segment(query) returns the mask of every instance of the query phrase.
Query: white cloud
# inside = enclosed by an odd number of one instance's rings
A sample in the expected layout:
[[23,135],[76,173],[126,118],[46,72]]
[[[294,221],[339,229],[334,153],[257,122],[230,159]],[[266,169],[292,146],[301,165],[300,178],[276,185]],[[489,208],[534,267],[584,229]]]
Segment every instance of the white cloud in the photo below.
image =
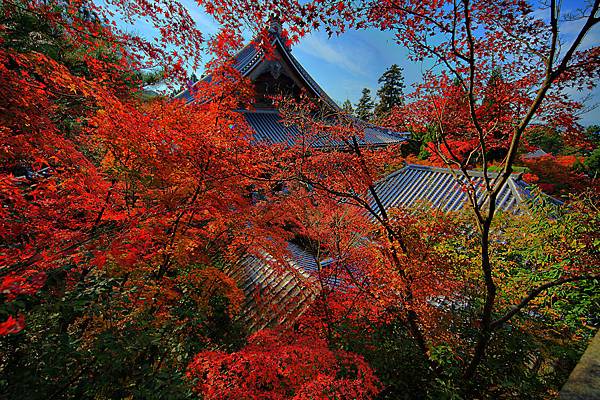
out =
[[[366,67],[355,58],[351,57],[348,52],[324,39],[316,35],[310,35],[302,40],[296,48],[300,51],[318,58],[328,63],[339,67],[354,74],[356,74],[368,77],[369,75]],[[358,56],[359,52],[354,51],[354,55]]]

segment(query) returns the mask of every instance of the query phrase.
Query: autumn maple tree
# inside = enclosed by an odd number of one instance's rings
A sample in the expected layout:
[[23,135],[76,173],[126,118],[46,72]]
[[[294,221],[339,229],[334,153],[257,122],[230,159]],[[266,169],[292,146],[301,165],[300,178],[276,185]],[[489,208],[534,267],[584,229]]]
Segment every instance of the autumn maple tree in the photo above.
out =
[[210,352],[201,353],[189,366],[188,375],[198,380],[197,388],[206,398],[213,399],[242,398],[246,397],[280,399],[293,398],[297,399],[312,398],[349,398],[364,399],[371,398],[379,391],[377,379],[370,368],[360,356],[339,350],[331,350],[325,340],[316,336],[300,333],[283,333],[266,329],[250,337],[248,344],[242,351],[236,353]]
[[[250,145],[251,133],[234,108],[249,101],[249,90],[226,61],[239,44],[234,35],[223,34],[205,42],[183,6],[172,2],[159,7],[116,3],[108,8],[97,8],[93,3],[3,2],[0,40],[2,169],[1,284],[3,298],[1,332],[6,338],[2,352],[13,361],[3,365],[3,371],[21,371],[34,349],[19,333],[36,331],[36,322],[56,304],[63,304],[59,320],[47,320],[47,338],[63,337],[65,346],[42,374],[45,384],[36,386],[31,396],[63,397],[107,360],[94,356],[88,364],[79,362],[88,354],[138,341],[134,356],[122,347],[121,365],[128,369],[136,362],[127,357],[142,357],[155,374],[178,357],[181,371],[185,370],[185,360],[179,355],[152,350],[141,342],[153,336],[157,343],[180,342],[179,352],[202,347],[203,341],[227,335],[227,324],[238,311],[244,296],[236,284],[218,268],[218,260],[235,259],[242,249],[250,252],[260,241],[273,240],[263,231],[267,220],[270,237],[277,237],[277,218],[263,218],[273,208],[271,203],[256,204],[248,194],[251,183],[260,191],[260,183],[250,182],[243,175],[257,175]],[[183,61],[197,63],[201,46],[214,54],[214,80],[198,93],[209,100],[192,107],[166,98],[144,99],[139,88],[139,69],[158,64],[173,78],[182,72]],[[112,12],[125,12],[128,18],[150,18],[161,34],[154,44],[127,34],[104,22]],[[110,397],[117,396],[115,389],[98,381],[96,391]],[[80,347],[69,340],[76,336],[85,341]],[[173,325],[169,336],[156,331]],[[180,49],[174,54],[164,48],[170,44]],[[16,391],[20,377],[9,378]],[[165,14],[177,19],[167,23]],[[128,336],[135,331],[146,334]]]
[[[598,280],[597,271],[567,271],[542,284],[533,282],[512,310],[506,311],[498,304],[498,279],[495,260],[491,258],[490,236],[497,212],[496,203],[501,190],[513,171],[523,140],[534,121],[541,121],[557,129],[566,137],[575,137],[579,131],[573,111],[580,107],[564,93],[567,88],[591,88],[598,76],[598,46],[584,47],[583,40],[598,23],[598,1],[590,2],[574,14],[562,15],[559,2],[536,5],[522,1],[506,2],[474,1],[427,3],[408,1],[360,2],[307,4],[305,9],[295,4],[288,7],[281,15],[294,31],[303,34],[301,27],[324,27],[328,33],[343,33],[346,29],[370,26],[395,32],[398,43],[408,48],[415,60],[431,58],[436,64],[413,95],[413,101],[392,113],[389,125],[431,130],[431,151],[445,164],[467,178],[463,188],[468,195],[478,231],[479,244],[480,278],[484,295],[472,351],[465,357],[463,379],[468,380],[475,376],[495,331],[549,288],[583,280]],[[404,236],[392,227],[389,212],[382,207],[372,183],[379,177],[355,139],[347,142],[346,150],[353,155],[336,155],[335,160],[315,161],[313,176],[306,173],[307,163],[302,163],[299,178],[315,188],[359,206],[378,222],[385,234],[393,270],[400,274],[405,292],[400,299],[411,334],[436,370],[436,363],[421,331],[426,329],[417,310],[413,309],[414,295],[409,283],[415,278],[396,260],[409,253]],[[250,14],[241,3],[219,2],[223,9],[242,15],[249,24],[277,10],[279,6],[264,2],[257,3]],[[470,183],[468,168],[480,167],[484,177],[483,188]],[[309,132],[335,132],[330,118],[323,126],[299,125]],[[577,32],[568,38],[562,32],[567,24],[577,24]],[[220,8],[208,10],[219,17],[225,16]],[[323,165],[336,165],[335,172],[323,170]],[[482,190],[487,201],[480,203],[477,195]],[[288,116],[290,122],[299,122],[293,114]],[[298,10],[308,21],[298,20]],[[346,170],[340,166],[346,160]]]
[[[467,379],[473,376],[482,360],[494,330],[509,319],[507,315],[494,320],[498,292],[494,270],[494,262],[490,257],[490,232],[496,213],[496,201],[502,187],[512,172],[522,138],[534,118],[549,121],[563,128],[566,134],[573,131],[572,105],[563,91],[567,87],[591,86],[598,73],[598,47],[582,48],[582,40],[600,20],[597,15],[599,2],[591,3],[575,17],[582,21],[581,27],[563,50],[560,29],[565,20],[560,13],[560,5],[553,0],[545,10],[548,16],[543,19],[534,17],[532,6],[524,2],[503,3],[463,1],[449,4],[447,9],[442,6],[425,8],[412,4],[383,3],[372,8],[372,14],[381,18],[381,28],[397,30],[399,40],[417,55],[431,57],[443,64],[442,79],[431,77],[424,88],[424,101],[430,105],[434,114],[430,119],[438,129],[436,140],[437,152],[449,166],[458,167],[468,179],[466,168],[475,163],[476,156],[484,174],[486,205],[478,204],[476,194],[478,188],[472,185],[466,187],[480,233],[481,269],[486,295],[480,319],[480,331],[476,340],[471,360],[467,363],[464,375]],[[597,279],[597,274],[572,276],[567,274],[537,287],[530,288],[516,308],[520,310],[547,288],[580,279]],[[505,153],[500,158],[500,172],[496,175],[489,175],[490,156],[498,142],[506,142]],[[453,97],[447,95],[448,90],[462,91],[461,104],[451,103],[463,114],[446,116],[446,105]],[[471,141],[470,148],[454,154],[454,147],[448,140]],[[426,36],[435,35],[437,43],[429,43]]]
[[[535,126],[543,123],[577,144],[580,129],[573,111],[581,106],[569,98],[565,89],[593,87],[600,71],[597,46],[583,47],[584,40],[600,20],[597,0],[575,15],[561,16],[558,1],[545,6],[521,1],[441,1],[273,2],[197,1],[224,28],[212,38],[198,31],[187,8],[179,1],[6,1],[0,4],[0,218],[0,317],[2,389],[14,397],[27,388],[32,398],[300,398],[449,397],[551,395],[567,371],[544,373],[529,367],[533,353],[559,359],[551,342],[559,336],[543,331],[549,324],[570,338],[565,347],[577,342],[598,306],[598,211],[592,196],[573,199],[569,211],[561,210],[539,192],[530,215],[509,216],[496,210],[496,202]],[[426,208],[386,209],[377,182],[402,162],[400,147],[372,148],[363,140],[367,125],[303,92],[298,98],[273,97],[285,124],[297,126],[299,134],[288,146],[258,143],[239,109],[253,109],[253,85],[236,70],[231,57],[241,46],[243,30],[255,33],[254,43],[270,55],[269,22],[276,18],[286,26],[281,34],[289,46],[319,28],[331,34],[369,27],[393,32],[416,60],[429,58],[436,64],[412,94],[386,114],[385,125],[427,136],[432,160],[468,178],[470,168],[482,169],[483,186],[464,180],[470,209],[453,215]],[[307,282],[313,295],[311,309],[283,326],[248,333],[242,322],[244,291],[225,271],[245,256],[289,266],[288,242],[300,243],[316,255],[316,271]],[[189,89],[194,102],[161,97],[147,98],[140,87],[145,73],[159,71],[168,82],[184,81],[188,70],[199,68],[202,54],[210,59],[206,66],[211,75]],[[155,29],[154,39],[127,33],[115,20],[147,23]],[[567,38],[560,31],[568,23],[577,23],[577,34]],[[503,387],[498,381],[530,379],[518,387]],[[546,164],[530,160],[531,178]],[[508,362],[517,353],[520,362]]]

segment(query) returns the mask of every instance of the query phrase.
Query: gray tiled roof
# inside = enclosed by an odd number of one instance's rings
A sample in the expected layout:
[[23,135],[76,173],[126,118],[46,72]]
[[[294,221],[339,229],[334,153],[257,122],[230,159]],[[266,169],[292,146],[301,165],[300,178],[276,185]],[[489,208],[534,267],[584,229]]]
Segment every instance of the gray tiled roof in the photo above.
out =
[[[292,323],[310,307],[313,301],[320,292],[322,285],[341,288],[344,284],[343,279],[327,269],[335,261],[329,258],[317,263],[317,258],[310,252],[296,244],[289,242],[287,248],[289,255],[284,261],[278,261],[266,254],[261,257],[250,255],[245,255],[236,263],[228,265],[224,271],[235,280],[246,296],[242,306],[241,317],[251,331],[277,325]],[[320,269],[328,273],[320,276]]]
[[[276,110],[261,110],[257,111],[243,111],[246,120],[254,131],[254,137],[256,141],[272,144],[283,144],[292,145],[302,138],[300,133],[296,126],[285,126],[282,121],[281,117]],[[377,146],[399,144],[406,140],[406,135],[396,133],[386,129],[366,124],[361,124],[364,131],[364,137],[358,140],[360,145],[368,145]],[[329,139],[325,135],[321,138],[310,138],[314,141],[309,144],[313,147],[320,147],[322,148],[343,146],[343,143]]]
[[[462,209],[468,201],[466,190],[466,178],[462,175],[461,171],[420,165],[407,165],[407,166],[387,176],[376,184],[376,189],[385,208],[400,207],[410,207],[422,205],[441,209],[445,211],[456,211]],[[527,184],[521,178],[519,174],[512,174],[501,190],[496,202],[496,207],[500,210],[516,213],[522,212],[526,206],[526,201],[532,197]],[[471,182],[478,188],[476,195],[481,206],[487,200],[483,188],[484,181],[482,172],[476,171],[468,171]],[[493,179],[498,175],[490,173],[490,177]],[[453,171],[459,178],[454,177]]]
[[[252,331],[273,325],[290,323],[307,310],[320,291],[319,272],[319,265],[314,255],[295,244],[288,242],[289,257],[284,264],[277,262],[268,256],[263,258],[248,256],[226,270],[246,293],[246,300],[243,306],[243,317]],[[468,200],[462,184],[464,180],[457,170],[458,182],[450,169],[418,165],[409,165],[389,175],[376,183],[376,189],[386,209],[397,207],[433,207],[448,211],[456,211],[462,209]],[[497,205],[500,210],[518,213],[525,211],[529,200],[533,197],[527,185],[518,174],[512,174],[503,187],[497,200]],[[342,289],[349,283],[344,276],[337,276],[335,269],[342,265],[333,259],[321,260],[320,266],[325,271],[323,284]],[[469,171],[470,180],[477,185],[483,182],[482,173],[477,171]],[[487,200],[480,189],[477,194],[480,205]],[[491,173],[492,180],[497,175]],[[352,270],[352,265],[346,265]]]
[[291,256],[284,262],[279,262],[266,254],[262,257],[248,255],[241,258],[239,262],[228,266],[225,270],[238,284],[245,294],[245,301],[243,305],[241,318],[245,321],[250,330],[257,330],[265,327],[292,322],[307,309],[318,294],[319,290],[314,274],[318,269],[316,259],[309,253],[293,243],[288,243],[288,249]]
[[281,120],[280,114],[276,111],[264,112],[266,111],[257,111],[255,112],[243,112],[245,118],[248,123],[254,132],[254,139],[260,142],[271,144],[281,144],[293,145],[301,136],[301,135],[296,126],[285,126]]
[[[246,112],[246,118],[251,126],[255,131],[255,138],[260,141],[273,144],[277,143],[292,144],[300,135],[295,127],[284,127],[280,122],[280,117],[275,110],[263,112]],[[293,55],[290,48],[286,46],[282,38],[277,34],[273,34],[273,45],[279,47],[284,58],[286,58],[289,64],[304,80],[310,89],[331,108],[337,112],[341,111],[339,107],[316,82]],[[383,146],[400,143],[406,140],[408,133],[399,133],[357,120],[357,122],[364,126],[364,140],[361,140],[361,145]],[[255,67],[259,65],[265,58],[265,51],[252,41],[234,56],[234,67],[244,76],[249,75]],[[194,101],[193,93],[193,84],[189,88],[176,95],[176,99],[183,99],[188,103]],[[324,138],[323,140],[312,144],[316,147],[331,147],[343,145]],[[212,76],[208,75],[200,81],[210,82]]]
[[[234,68],[238,70],[244,77],[264,58],[264,52],[254,44],[250,43],[237,53],[234,57]],[[184,99],[188,103],[194,101],[194,96],[192,95],[193,87],[198,83],[196,82],[189,84],[187,88],[173,97],[176,99]],[[211,82],[212,76],[210,75],[205,75],[199,82]]]
[[540,148],[537,149],[531,152],[529,152],[523,155],[522,158],[528,159],[535,158],[543,157],[548,155],[549,154],[542,149]]
[[[339,107],[315,81],[292,54],[290,48],[284,44],[283,39],[278,35],[274,35],[272,45],[277,46],[282,50],[282,54],[286,57],[290,64],[305,81],[312,90],[333,109],[339,110]],[[247,76],[265,57],[265,51],[258,45],[252,42],[247,45],[234,56],[234,68],[238,70],[242,76]],[[190,92],[191,88],[188,88],[175,96],[175,98],[184,99],[188,102],[195,100]],[[207,75],[200,81],[210,82],[211,76]]]

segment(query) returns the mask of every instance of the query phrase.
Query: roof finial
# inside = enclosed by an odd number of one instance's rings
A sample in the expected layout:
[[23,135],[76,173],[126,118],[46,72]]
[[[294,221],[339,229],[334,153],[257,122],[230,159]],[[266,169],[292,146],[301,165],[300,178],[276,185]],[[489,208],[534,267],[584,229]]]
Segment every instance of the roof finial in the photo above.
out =
[[275,11],[270,15],[268,22],[269,26],[269,32],[276,35],[281,35],[282,30],[282,26],[280,17],[279,12]]

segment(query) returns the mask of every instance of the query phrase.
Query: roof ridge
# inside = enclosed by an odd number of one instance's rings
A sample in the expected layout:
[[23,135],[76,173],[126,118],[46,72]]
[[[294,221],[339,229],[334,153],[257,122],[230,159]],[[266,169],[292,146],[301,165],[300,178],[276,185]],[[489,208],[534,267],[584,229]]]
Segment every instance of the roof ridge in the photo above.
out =
[[332,106],[336,111],[342,110],[339,106],[320,86],[316,81],[300,63],[295,57],[292,53],[292,49],[283,42],[283,38],[279,34],[275,37],[274,41],[279,43],[281,47],[284,51],[283,52],[288,58],[293,67],[297,70],[298,74],[305,80],[309,87],[311,87],[317,96],[325,101],[328,105]]
[[[413,207],[419,202],[427,202],[434,208],[446,211],[453,211],[463,208],[467,200],[467,196],[463,191],[463,185],[470,181],[474,184],[473,188],[478,204],[484,205],[488,198],[488,194],[483,188],[483,171],[467,170],[467,179],[459,169],[437,167],[418,164],[408,164],[376,182],[378,194],[385,208],[394,207]],[[523,182],[518,174],[512,174],[503,184],[495,204],[500,210],[516,212],[524,204],[528,193],[519,193],[517,187]],[[491,173],[491,178],[497,182],[499,174]]]
[[[238,57],[245,51],[250,48],[254,48],[256,54],[249,59],[246,65],[242,66],[239,70],[243,76],[247,71],[246,71],[249,66],[264,57],[265,53],[261,48],[257,48],[257,43],[256,41],[257,37],[254,37],[245,45],[233,55],[228,59],[237,61]],[[187,87],[172,97],[175,99],[179,98],[187,92],[189,92],[197,85],[201,82],[205,81],[212,76],[212,73],[209,73],[205,70],[204,72],[197,81],[192,83]],[[186,104],[192,102],[194,99],[186,100]],[[274,37],[273,41],[276,39]],[[257,58],[255,57],[260,56]]]
[[[406,166],[411,168],[428,170],[446,173],[450,173],[450,171],[458,171],[462,172],[463,171],[457,168],[443,167],[432,166],[420,164],[407,164]],[[482,177],[485,173],[482,171],[470,169],[466,171],[470,177]],[[522,176],[522,172],[514,172],[510,174],[509,178],[517,180],[520,180]],[[488,171],[487,174],[492,178],[496,178],[501,174],[498,172],[494,172]]]
[[234,110],[241,113],[248,113],[248,114],[252,113],[273,114],[280,114],[278,109],[272,108],[274,109],[258,109],[250,110],[244,109]]

